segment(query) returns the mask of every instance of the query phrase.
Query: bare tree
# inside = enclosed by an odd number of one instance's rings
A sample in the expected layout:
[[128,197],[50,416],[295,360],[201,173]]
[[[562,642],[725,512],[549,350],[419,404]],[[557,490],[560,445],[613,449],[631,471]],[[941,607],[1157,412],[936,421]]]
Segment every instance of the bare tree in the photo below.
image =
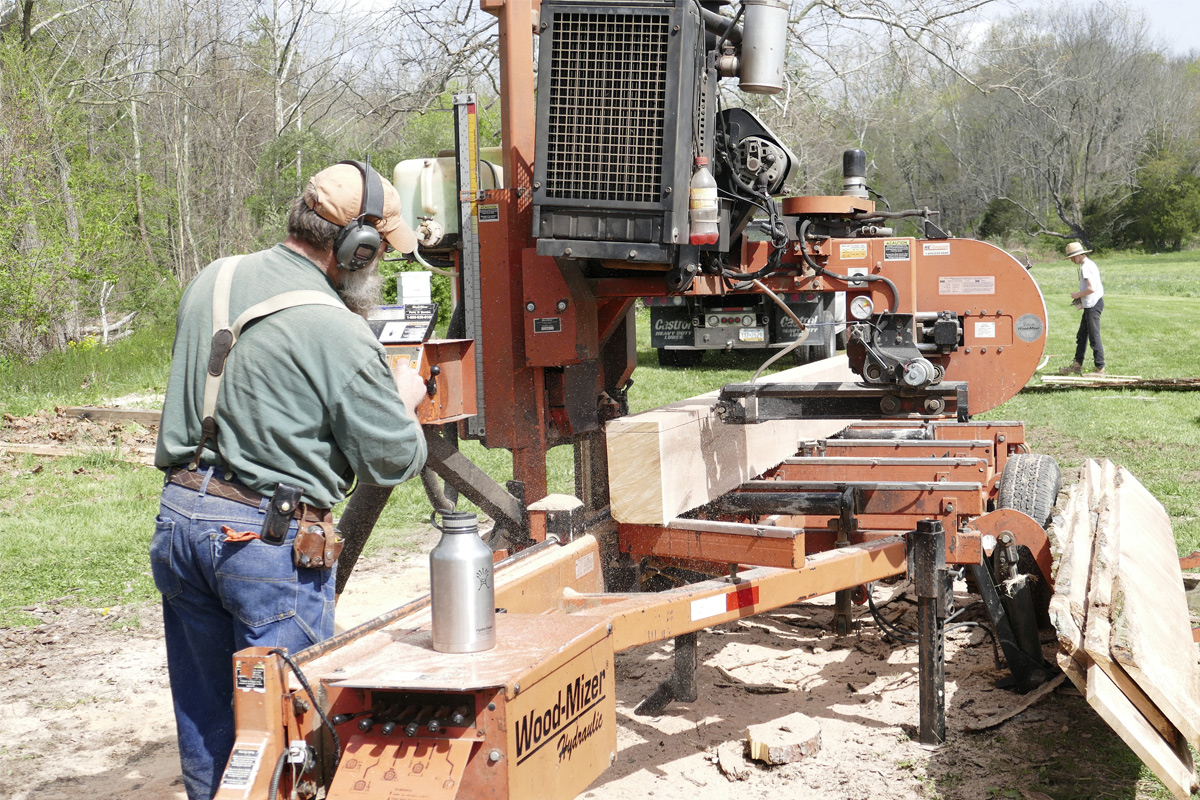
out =
[[994,197],[1007,199],[1026,210],[1039,232],[1089,241],[1115,220],[1116,211],[1134,184],[1138,160],[1152,143],[1164,60],[1149,46],[1144,19],[1132,12],[1100,4],[1084,9],[1057,9],[1042,16],[1017,18],[997,27],[994,37],[996,59],[979,70],[979,81],[995,88],[989,94],[967,97],[961,112],[970,122],[953,145],[957,151],[974,155],[963,167]]

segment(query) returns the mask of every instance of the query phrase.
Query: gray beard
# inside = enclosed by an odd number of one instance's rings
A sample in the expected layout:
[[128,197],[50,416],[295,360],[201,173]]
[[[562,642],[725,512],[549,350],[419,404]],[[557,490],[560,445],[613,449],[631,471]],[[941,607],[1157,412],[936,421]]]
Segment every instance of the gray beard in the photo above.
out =
[[365,318],[382,305],[382,279],[377,269],[372,267],[354,272],[344,272],[341,285],[335,288],[338,296],[351,311]]

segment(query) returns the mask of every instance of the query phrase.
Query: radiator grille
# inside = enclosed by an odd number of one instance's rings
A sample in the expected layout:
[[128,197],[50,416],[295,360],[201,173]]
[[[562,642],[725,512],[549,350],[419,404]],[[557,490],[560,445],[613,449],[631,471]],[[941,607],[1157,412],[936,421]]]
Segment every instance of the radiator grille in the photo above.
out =
[[665,14],[560,13],[555,17],[551,67],[548,136],[541,149],[546,160],[546,197],[558,199],[656,203],[661,197],[663,138],[666,113],[667,54],[671,17]]

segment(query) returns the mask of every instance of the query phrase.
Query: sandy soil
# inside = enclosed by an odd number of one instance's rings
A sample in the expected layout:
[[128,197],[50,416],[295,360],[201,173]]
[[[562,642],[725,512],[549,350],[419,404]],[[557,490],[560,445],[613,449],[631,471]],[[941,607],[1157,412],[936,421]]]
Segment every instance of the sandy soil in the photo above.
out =
[[[619,749],[617,762],[581,796],[587,798],[693,798],[701,791],[707,800],[761,796],[781,790],[791,797],[872,798],[1047,798],[1029,787],[1054,781],[1044,773],[1093,735],[1112,738],[1081,698],[1056,693],[1000,727],[980,733],[966,732],[968,724],[1014,707],[1020,698],[992,686],[1004,673],[996,668],[990,643],[976,628],[955,632],[949,637],[947,677],[949,744],[927,749],[914,741],[918,718],[917,651],[886,642],[867,616],[856,634],[840,638],[830,635],[831,607],[818,601],[710,629],[699,639],[698,702],[672,704],[660,717],[636,717],[631,709],[672,671],[671,643],[651,645],[617,656]],[[0,630],[0,795],[17,800],[59,800],[106,797],[170,800],[182,798],[158,607],[113,608],[106,613],[49,603],[31,610],[43,622],[35,628]],[[425,556],[391,554],[364,556],[339,607],[339,625],[351,626],[423,592],[428,584]],[[792,765],[769,767],[750,762],[741,753],[746,727],[799,711],[818,720],[823,748],[814,756]],[[727,778],[716,764],[717,751],[723,744],[748,771],[744,781]],[[915,609],[903,598],[888,608],[889,619],[904,611],[900,624],[915,625]],[[1126,787],[1120,797],[1136,796],[1136,775],[1114,775],[1105,785]],[[899,585],[881,590],[878,596],[905,590]]]

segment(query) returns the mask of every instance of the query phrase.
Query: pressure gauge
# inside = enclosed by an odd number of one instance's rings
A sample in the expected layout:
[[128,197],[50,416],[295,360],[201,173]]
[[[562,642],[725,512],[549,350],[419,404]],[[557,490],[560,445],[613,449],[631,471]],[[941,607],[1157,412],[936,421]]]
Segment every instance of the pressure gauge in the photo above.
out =
[[869,296],[861,295],[852,299],[849,306],[850,315],[855,319],[861,321],[869,319],[873,313],[873,303]]

